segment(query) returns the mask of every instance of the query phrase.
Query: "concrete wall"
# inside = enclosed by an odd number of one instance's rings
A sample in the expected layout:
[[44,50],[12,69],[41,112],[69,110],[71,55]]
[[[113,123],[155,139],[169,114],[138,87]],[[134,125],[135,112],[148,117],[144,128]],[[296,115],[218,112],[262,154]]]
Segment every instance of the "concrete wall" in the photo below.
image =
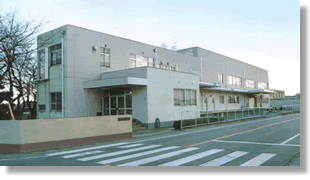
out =
[[[117,116],[106,116],[92,117],[72,118],[50,119],[27,120],[25,121],[0,121],[0,144],[23,144],[45,142],[52,141],[56,141],[81,138],[90,137],[110,135],[117,134],[128,133],[132,133],[132,121],[130,115],[119,115]],[[124,121],[118,121],[118,117],[130,117],[130,120]]]
[[[159,69],[152,68],[148,68],[148,78],[147,95],[148,117],[148,128],[154,128],[155,120],[157,118],[159,118],[161,123],[161,127],[166,126],[172,126],[174,120],[178,120],[181,119],[181,111],[195,111],[199,110],[199,76],[194,74],[178,72]],[[174,88],[183,89],[191,89],[196,90],[197,105],[175,106],[174,103]],[[188,118],[194,118],[195,114],[191,112]],[[197,116],[199,117],[199,113]]]
[[10,121],[5,120],[1,120],[0,123],[0,144],[19,144],[21,143],[20,128],[20,122],[22,121],[14,121],[10,120]]

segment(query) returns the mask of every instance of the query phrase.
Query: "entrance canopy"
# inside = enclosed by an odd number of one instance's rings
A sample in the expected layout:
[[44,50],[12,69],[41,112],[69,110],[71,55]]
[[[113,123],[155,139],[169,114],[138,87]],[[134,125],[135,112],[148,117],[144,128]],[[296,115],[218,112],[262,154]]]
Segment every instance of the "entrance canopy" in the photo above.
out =
[[147,80],[146,78],[128,77],[114,77],[116,78],[104,79],[88,81],[84,81],[83,84],[83,88],[98,88],[115,86],[128,85],[147,85]]

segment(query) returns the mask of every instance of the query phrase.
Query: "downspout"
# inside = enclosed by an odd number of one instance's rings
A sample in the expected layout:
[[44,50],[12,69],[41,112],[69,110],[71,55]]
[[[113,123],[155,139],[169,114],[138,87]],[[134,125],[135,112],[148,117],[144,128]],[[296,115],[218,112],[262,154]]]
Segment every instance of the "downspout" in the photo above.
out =
[[61,31],[62,37],[62,118],[64,118],[64,40],[65,30],[63,30]]

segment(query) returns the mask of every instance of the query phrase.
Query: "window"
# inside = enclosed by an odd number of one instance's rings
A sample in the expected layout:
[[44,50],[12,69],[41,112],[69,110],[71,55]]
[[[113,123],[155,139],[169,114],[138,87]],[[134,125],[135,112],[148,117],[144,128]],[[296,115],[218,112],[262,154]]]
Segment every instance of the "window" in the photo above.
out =
[[221,104],[224,104],[224,96],[219,96],[219,100]]
[[46,105],[45,104],[43,105],[39,105],[39,111],[45,111],[46,109]]
[[155,59],[153,58],[149,58],[148,56],[148,66],[151,67],[155,67]]
[[50,47],[51,59],[51,65],[61,64],[62,59],[61,44],[58,44]]
[[265,97],[267,98],[263,98],[262,100],[262,103],[269,103],[269,98]]
[[238,86],[242,86],[242,78],[230,75],[228,75],[228,84]]
[[223,73],[219,73],[218,76],[218,81],[219,83],[223,83]]
[[56,93],[51,93],[51,110],[58,111],[62,111],[62,93],[58,92]]
[[45,50],[42,50],[38,52],[39,64],[39,79],[45,79],[45,67],[46,69],[45,64]]
[[255,88],[255,81],[254,80],[246,79],[245,81],[246,87]]
[[239,103],[239,96],[237,95],[228,95],[228,103]]
[[[267,83],[263,82],[258,82],[258,88],[261,89],[267,89]],[[278,94],[277,95],[278,97]]]
[[196,90],[191,90],[191,105],[197,105],[196,98]]
[[174,89],[174,105],[197,105],[196,96],[196,90],[186,89]]
[[102,47],[101,48],[101,66],[106,67],[110,67],[110,49]]

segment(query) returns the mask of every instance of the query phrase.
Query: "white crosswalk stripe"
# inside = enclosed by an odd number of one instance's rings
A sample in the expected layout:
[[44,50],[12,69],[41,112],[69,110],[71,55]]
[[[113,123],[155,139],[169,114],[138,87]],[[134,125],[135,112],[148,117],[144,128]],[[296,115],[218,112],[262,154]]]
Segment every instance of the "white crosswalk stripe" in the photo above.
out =
[[149,145],[151,146],[140,147],[142,148],[137,148],[126,150],[116,152],[105,154],[93,156],[79,159],[76,160],[83,161],[87,161],[101,158],[113,156],[127,153],[138,151],[149,149],[161,146],[162,145]]
[[[203,162],[206,157],[212,158],[212,154],[218,159],[214,159],[208,162],[203,163],[199,166],[225,166],[229,162],[234,160],[240,158],[243,164],[238,164],[238,166],[259,166],[263,164],[275,156],[277,154],[269,153],[263,153],[258,155],[251,159],[250,160],[250,156],[243,156],[251,152],[239,151],[229,152],[225,153],[226,149],[211,149],[198,152],[194,151],[200,149],[195,147],[187,148],[182,148],[179,146],[174,146],[160,147],[163,145],[151,145],[143,146],[144,144],[136,143],[138,144],[132,144],[124,142],[125,143],[119,143],[106,145],[87,148],[73,150],[60,152],[50,153],[45,156],[61,156],[61,158],[70,159],[68,158],[75,159],[81,161],[97,160],[96,164],[105,164],[116,163],[112,165],[123,166],[137,166],[146,164],[154,162],[160,166],[178,166],[186,164],[190,166],[197,163],[193,162],[198,160]],[[171,161],[160,164],[154,161],[171,158]],[[192,151],[191,155],[184,156],[180,157],[181,154]],[[221,152],[225,155],[220,157],[216,154]],[[234,161],[234,165],[238,163],[237,161]],[[128,160],[125,162],[120,162],[120,161]],[[175,150],[180,147],[182,149]],[[241,159],[242,156],[246,159]],[[106,149],[103,151],[99,149]],[[119,148],[121,149],[114,149]]]
[[219,166],[231,161],[244,155],[248,153],[248,152],[239,151],[235,151],[235,152],[229,154],[214,160],[200,165],[201,166]]
[[70,155],[64,156],[61,158],[72,158],[82,156],[96,154],[104,152],[105,151],[90,151],[92,152],[87,152]]
[[97,149],[101,149],[104,148],[117,146],[129,144],[130,143],[116,143],[118,144],[114,144],[99,146],[88,148],[79,149],[75,150],[67,151],[62,152],[54,153],[47,154],[47,156],[52,156],[61,155],[74,153],[86,151]]
[[178,146],[169,146],[171,147],[167,147],[158,149],[145,152],[141,153],[139,153],[131,155],[120,157],[106,160],[98,162],[96,163],[103,164],[107,164],[120,161],[134,158],[139,157],[146,155],[148,155],[164,151],[174,149],[180,147]]
[[276,155],[277,154],[263,153],[250,160],[240,165],[241,166],[259,166]]
[[209,150],[201,153],[196,154],[180,159],[166,163],[159,165],[160,166],[177,166],[193,161],[210,155],[223,151],[223,149],[211,149],[213,150]]
[[140,146],[145,144],[133,144],[131,145],[121,146],[117,148],[130,148]]
[[137,166],[151,162],[157,161],[158,160],[167,158],[182,154],[183,153],[188,152],[199,149],[200,148],[195,148],[191,147],[193,148],[189,148],[173,152],[160,155],[152,157],[139,160],[123,164],[117,166]]

